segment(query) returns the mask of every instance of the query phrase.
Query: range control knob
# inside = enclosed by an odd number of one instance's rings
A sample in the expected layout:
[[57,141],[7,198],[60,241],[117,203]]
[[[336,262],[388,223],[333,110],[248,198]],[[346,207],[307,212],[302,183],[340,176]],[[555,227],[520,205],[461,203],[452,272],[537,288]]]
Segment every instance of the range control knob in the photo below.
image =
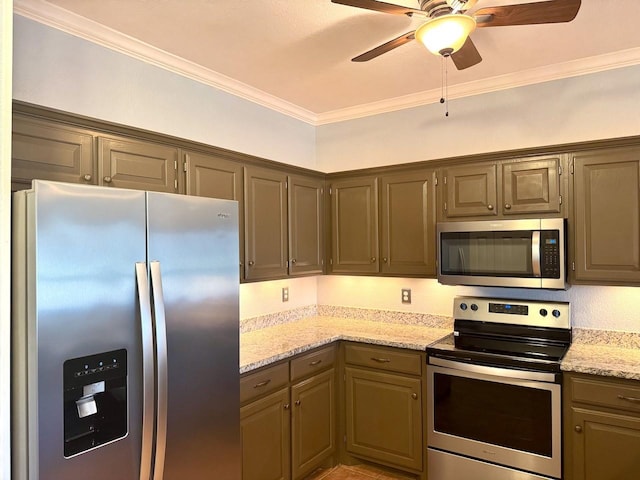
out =
[[477,304],[471,304],[471,310],[475,311],[474,312],[478,310],[478,308]]
[[555,309],[552,311],[552,315],[556,318],[560,317],[561,314],[559,310]]
[[463,311],[467,310],[467,304],[465,303],[461,303],[460,305],[460,309]]
[[539,312],[541,316],[546,317],[548,313],[548,311],[546,309],[542,308]]

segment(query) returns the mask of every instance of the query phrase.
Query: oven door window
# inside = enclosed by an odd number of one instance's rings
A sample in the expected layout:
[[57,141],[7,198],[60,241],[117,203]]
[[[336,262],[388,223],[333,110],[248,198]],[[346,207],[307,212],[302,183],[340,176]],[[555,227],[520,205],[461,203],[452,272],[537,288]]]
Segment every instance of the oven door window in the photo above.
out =
[[450,375],[434,373],[434,431],[548,457],[552,457],[552,396],[551,391],[521,386]]
[[498,231],[496,232],[441,232],[440,242],[441,252],[441,272],[445,275],[468,275],[472,276],[515,277],[534,278],[534,273],[532,263],[532,231]]

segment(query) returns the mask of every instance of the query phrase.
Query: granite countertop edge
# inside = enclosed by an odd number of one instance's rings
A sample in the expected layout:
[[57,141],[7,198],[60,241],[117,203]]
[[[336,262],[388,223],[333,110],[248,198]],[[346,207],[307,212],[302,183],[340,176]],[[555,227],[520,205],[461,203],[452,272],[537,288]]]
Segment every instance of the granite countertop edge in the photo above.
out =
[[[451,333],[451,327],[445,328],[333,317],[314,316],[242,334],[240,342],[240,374],[244,374],[319,347],[342,340],[421,351],[425,351],[428,346],[440,341]],[[615,332],[574,328],[573,342],[561,363],[561,371],[635,380],[640,380],[640,333]]]

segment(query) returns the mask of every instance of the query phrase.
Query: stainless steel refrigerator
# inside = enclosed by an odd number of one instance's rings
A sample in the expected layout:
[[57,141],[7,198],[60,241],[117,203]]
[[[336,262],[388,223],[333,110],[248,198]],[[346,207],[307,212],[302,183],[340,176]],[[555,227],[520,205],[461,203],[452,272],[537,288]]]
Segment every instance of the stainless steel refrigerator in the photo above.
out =
[[237,202],[179,195],[36,181],[31,190],[14,194],[12,353],[12,467],[15,480],[103,480],[240,480],[239,380],[239,304],[238,211]]

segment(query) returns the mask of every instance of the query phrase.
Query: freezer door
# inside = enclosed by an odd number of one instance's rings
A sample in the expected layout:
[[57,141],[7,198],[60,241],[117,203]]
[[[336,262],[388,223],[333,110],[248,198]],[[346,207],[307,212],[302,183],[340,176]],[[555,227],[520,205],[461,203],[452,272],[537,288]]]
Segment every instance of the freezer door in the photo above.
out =
[[[149,233],[148,240],[149,260],[152,266],[152,287],[164,300],[165,332],[158,331],[158,434],[154,480],[181,480],[192,478],[240,480],[239,378],[239,280],[238,271],[239,255],[237,202],[149,192],[147,196]],[[163,359],[162,333],[166,333],[166,358]],[[165,400],[163,390],[164,374],[169,388]],[[162,292],[158,292],[158,273],[160,273]],[[166,438],[161,437],[166,426]],[[162,329],[162,321],[156,325]],[[166,410],[166,419],[161,415]]]
[[145,198],[143,192],[36,181],[32,191],[21,193],[22,198],[16,202],[14,238],[21,242],[14,266],[15,314],[13,318],[14,335],[14,404],[13,409],[14,451],[29,452],[16,462],[15,479],[46,480],[72,480],[90,478],[94,480],[138,480],[141,437],[141,370],[140,333],[135,274],[136,262],[145,261]]

